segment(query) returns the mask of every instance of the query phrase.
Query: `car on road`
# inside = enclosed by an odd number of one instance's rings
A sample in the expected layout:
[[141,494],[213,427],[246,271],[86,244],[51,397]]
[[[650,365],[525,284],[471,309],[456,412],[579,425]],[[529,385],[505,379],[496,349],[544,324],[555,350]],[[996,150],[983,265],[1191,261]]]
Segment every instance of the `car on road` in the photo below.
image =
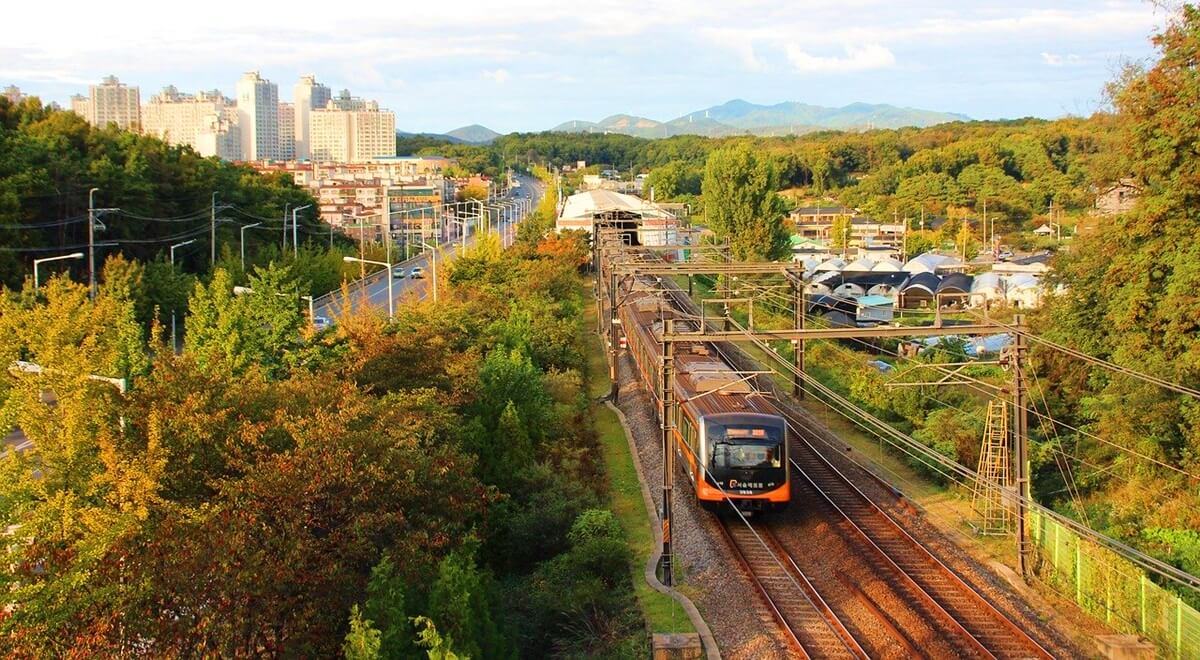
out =
[[328,317],[322,316],[314,316],[312,320],[313,328],[317,331],[321,331],[326,329],[332,325],[332,323]]
[[393,268],[392,273],[393,278],[401,279],[405,277],[405,268],[398,266]]
[[424,276],[424,271],[422,267],[418,266],[412,268],[409,275],[413,279],[422,279]]

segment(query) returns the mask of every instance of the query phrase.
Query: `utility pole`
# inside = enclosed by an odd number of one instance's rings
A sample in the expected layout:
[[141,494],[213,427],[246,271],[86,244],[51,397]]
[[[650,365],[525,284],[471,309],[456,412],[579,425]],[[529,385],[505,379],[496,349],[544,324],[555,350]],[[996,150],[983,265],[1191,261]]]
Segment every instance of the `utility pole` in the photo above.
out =
[[1013,410],[1012,427],[1014,448],[1013,452],[1017,494],[1016,501],[1016,542],[1018,571],[1024,580],[1029,575],[1028,546],[1026,539],[1027,529],[1027,502],[1030,495],[1030,487],[1028,473],[1028,418],[1026,408],[1026,387],[1024,371],[1024,360],[1027,349],[1026,340],[1023,333],[1024,327],[1024,315],[1014,315],[1013,324],[1018,330],[1014,334],[1014,340],[1011,362],[1013,374]]
[[672,438],[674,409],[673,367],[674,343],[666,340],[666,336],[673,334],[673,319],[669,317],[664,319],[663,336],[660,347],[663,358],[661,378],[661,395],[662,447],[664,462],[662,508],[662,533],[663,541],[662,552],[663,586],[673,587],[672,532],[671,526],[675,451]]
[[94,233],[95,217],[94,194],[100,189],[92,187],[89,191],[88,212],[88,261],[89,283],[89,293],[90,299],[94,301],[97,293],[95,273],[95,262]]
[[[801,375],[805,369],[805,343],[803,339],[793,340],[793,358],[795,370],[793,374],[793,395],[798,399],[803,399],[804,393]],[[791,277],[793,291],[794,311],[794,325],[797,330],[805,330],[806,320],[806,299],[803,281],[797,277]]]
[[215,229],[216,217],[215,213],[216,209],[216,204],[217,192],[213,191],[212,195],[210,223],[210,265],[215,265],[216,247]]

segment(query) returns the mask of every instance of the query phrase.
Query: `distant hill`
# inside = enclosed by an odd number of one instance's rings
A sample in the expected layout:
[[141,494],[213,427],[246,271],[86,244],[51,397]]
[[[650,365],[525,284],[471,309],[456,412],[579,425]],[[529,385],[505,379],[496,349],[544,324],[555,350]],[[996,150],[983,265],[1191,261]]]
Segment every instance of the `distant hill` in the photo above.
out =
[[418,140],[442,142],[446,142],[458,144],[466,141],[448,134],[426,133],[428,132],[417,133],[407,132],[397,130],[397,138],[404,140]]
[[449,131],[446,135],[462,142],[478,144],[488,143],[496,138],[501,136],[501,134],[479,124],[473,124]]
[[619,133],[649,138],[666,137],[673,135],[692,134],[716,137],[749,133],[759,135],[800,134],[824,129],[857,130],[876,128],[924,127],[947,122],[970,120],[966,115],[880,104],[854,103],[837,109],[795,102],[785,102],[772,105],[760,105],[736,99],[726,103],[692,112],[666,122],[628,115],[614,115],[598,122],[576,120],[561,124],[550,130],[561,132],[600,132]]
[[577,120],[565,122],[550,130],[556,132],[616,133],[649,138],[667,137],[676,134],[672,129],[661,122],[643,117],[624,114],[617,114],[603,119],[598,122],[593,122]]

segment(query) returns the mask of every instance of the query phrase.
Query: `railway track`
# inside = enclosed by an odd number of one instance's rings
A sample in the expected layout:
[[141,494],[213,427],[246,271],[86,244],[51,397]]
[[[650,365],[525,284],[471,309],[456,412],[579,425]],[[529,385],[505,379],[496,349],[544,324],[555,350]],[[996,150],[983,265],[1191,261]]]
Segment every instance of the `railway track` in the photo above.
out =
[[739,519],[721,519],[721,528],[740,562],[764,601],[790,655],[818,659],[867,659],[866,654],[776,540],[771,532],[763,526],[752,526]]
[[[948,632],[962,656],[990,658],[1050,658],[1054,657],[1024,630],[1001,612],[982,594],[962,579],[877,505],[814,447],[806,436],[806,423],[783,393],[775,392],[778,412],[789,420],[797,439],[791,443],[794,481],[803,483],[836,510],[866,545],[878,553],[888,571],[921,602],[922,610],[936,613],[940,629]],[[733,344],[717,345],[717,350],[733,364],[752,365],[756,362]],[[699,313],[695,303],[675,285],[665,280],[664,286],[676,303],[693,314]],[[767,382],[767,390],[774,392],[774,384]],[[756,542],[762,553],[769,557],[769,553]],[[772,538],[772,546],[779,548],[778,542]]]
[[934,611],[944,615],[944,626],[961,633],[960,642],[971,655],[999,658],[1054,658],[1042,646],[991,604],[988,599],[964,581],[863,493],[857,486],[818,452],[804,437],[792,442],[792,457],[795,479],[802,480],[843,516],[864,540],[886,558],[886,563],[903,580],[913,586],[920,599]]

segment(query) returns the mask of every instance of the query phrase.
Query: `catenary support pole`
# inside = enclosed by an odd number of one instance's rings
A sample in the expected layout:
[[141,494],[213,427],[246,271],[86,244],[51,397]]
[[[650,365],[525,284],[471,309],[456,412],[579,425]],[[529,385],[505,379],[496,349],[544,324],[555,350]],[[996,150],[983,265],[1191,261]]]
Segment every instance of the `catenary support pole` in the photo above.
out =
[[[1020,331],[1015,333],[1012,356],[1013,386],[1013,413],[1014,471],[1018,496],[1016,500],[1016,537],[1018,570],[1023,579],[1027,579],[1029,575],[1029,564],[1027,536],[1027,509],[1026,502],[1030,496],[1029,478],[1027,473],[1028,459],[1028,445],[1026,400],[1025,361],[1027,347],[1024,335]],[[1024,315],[1015,315],[1013,321],[1014,326],[1024,329]]]
[[610,399],[615,403],[618,399],[619,390],[618,347],[618,328],[619,320],[617,314],[616,298],[617,294],[617,276],[615,272],[611,272],[609,276],[609,284],[607,292],[609,307],[609,327],[608,336],[609,340],[610,374]]
[[[672,438],[674,410],[673,365],[674,343],[663,339],[660,347],[663,360],[660,385],[662,406],[661,411],[662,447],[664,462],[663,474],[662,521],[662,584],[668,587],[673,586],[672,523],[672,505],[675,453]],[[667,317],[664,321],[664,336],[673,333],[673,319]]]
[[[803,339],[793,340],[793,360],[795,369],[793,375],[792,391],[794,396],[800,400],[804,397],[803,383],[801,375],[805,370],[805,343]],[[803,282],[798,279],[792,279],[793,290],[794,322],[796,330],[805,330],[806,305],[805,294]]]

